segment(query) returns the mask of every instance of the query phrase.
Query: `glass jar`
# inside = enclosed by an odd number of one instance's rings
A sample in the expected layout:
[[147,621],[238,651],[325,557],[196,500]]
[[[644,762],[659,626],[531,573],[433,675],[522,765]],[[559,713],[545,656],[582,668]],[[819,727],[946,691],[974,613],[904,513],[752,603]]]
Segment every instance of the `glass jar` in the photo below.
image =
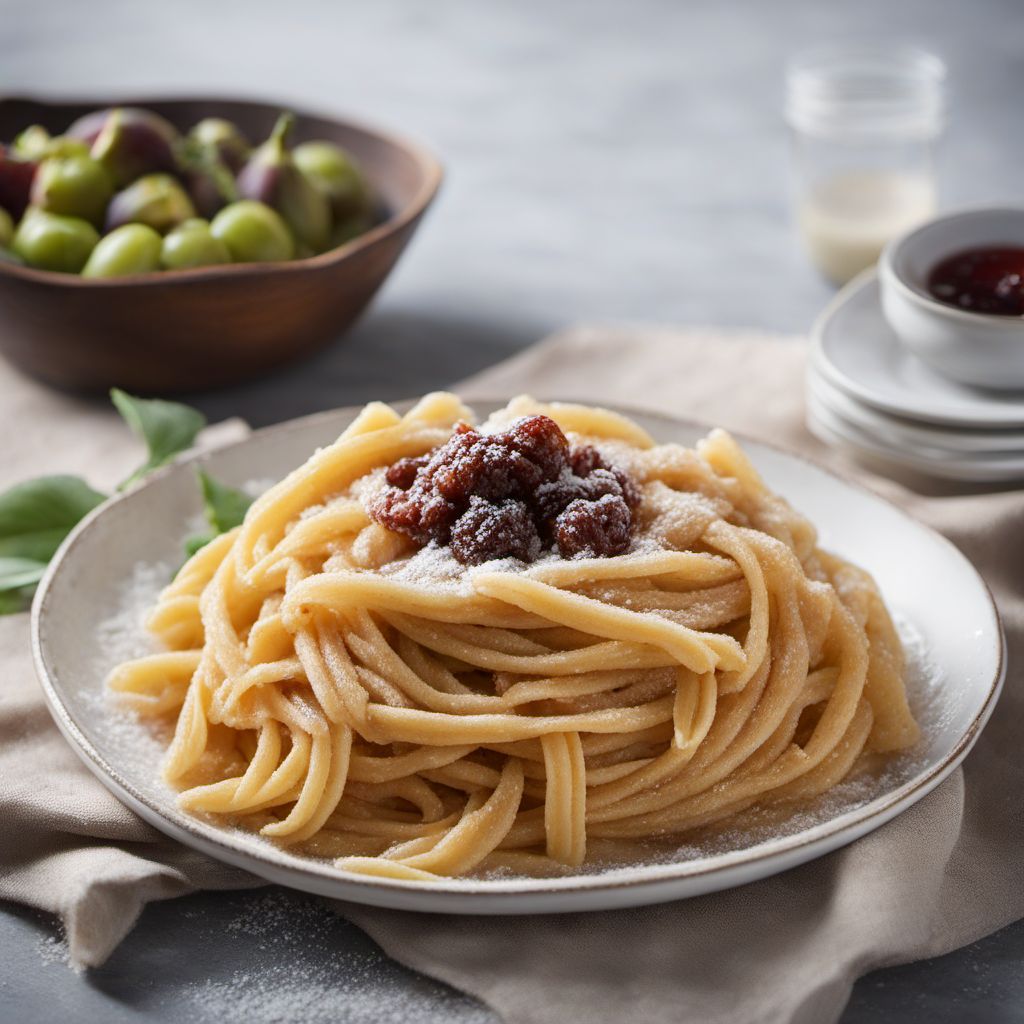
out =
[[799,55],[789,63],[786,76],[786,118],[791,131],[796,177],[796,214],[800,236],[814,264],[833,282],[840,285],[874,263],[888,240],[933,215],[937,202],[935,148],[945,124],[945,66],[938,57],[910,46],[825,46]]

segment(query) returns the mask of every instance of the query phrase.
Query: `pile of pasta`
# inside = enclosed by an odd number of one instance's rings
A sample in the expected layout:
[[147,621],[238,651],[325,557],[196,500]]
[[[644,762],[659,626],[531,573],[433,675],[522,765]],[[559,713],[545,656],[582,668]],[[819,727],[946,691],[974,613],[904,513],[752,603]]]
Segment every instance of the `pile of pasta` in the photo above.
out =
[[493,430],[534,412],[551,416],[574,443],[592,444],[642,485],[638,532],[630,551],[615,557],[492,562],[455,569],[443,550],[421,549],[370,520],[363,500],[388,464],[434,450],[470,412],[455,395],[437,392],[403,415],[380,403],[369,404],[339,438],[254,502],[241,526],[209,543],[184,565],[148,617],[148,627],[166,650],[118,666],[108,685],[141,713],[176,721],[164,768],[185,810],[263,835],[352,872],[418,880],[500,870],[532,875],[575,872],[596,849],[675,835],[721,822],[750,807],[790,807],[827,791],[869,756],[907,748],[919,735],[905,696],[901,641],[869,575],[817,547],[814,527],[767,488],[731,436],[717,429],[693,449],[656,442],[632,420],[603,409],[517,398],[484,425]]

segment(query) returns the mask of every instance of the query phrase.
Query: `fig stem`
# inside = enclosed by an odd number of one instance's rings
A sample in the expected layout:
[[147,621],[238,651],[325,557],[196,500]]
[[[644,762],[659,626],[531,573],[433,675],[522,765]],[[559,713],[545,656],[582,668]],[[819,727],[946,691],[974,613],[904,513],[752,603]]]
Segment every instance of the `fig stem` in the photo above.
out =
[[199,142],[193,139],[184,139],[177,150],[178,161],[185,169],[194,168],[209,175],[219,195],[228,203],[236,201],[239,197],[234,177],[221,160],[214,144]]
[[268,142],[278,160],[284,158],[287,153],[287,141],[295,122],[295,115],[290,112],[284,112],[278,117]]
[[217,190],[227,204],[238,200],[239,195],[235,179],[219,159],[211,157],[207,165],[208,170]]

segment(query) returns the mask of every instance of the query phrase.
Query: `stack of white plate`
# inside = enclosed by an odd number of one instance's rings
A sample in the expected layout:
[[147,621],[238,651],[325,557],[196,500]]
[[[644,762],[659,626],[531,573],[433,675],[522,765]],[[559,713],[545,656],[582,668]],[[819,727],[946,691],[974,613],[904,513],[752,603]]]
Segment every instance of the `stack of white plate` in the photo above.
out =
[[872,273],[853,282],[839,296],[814,327],[807,383],[807,416],[809,429],[820,439],[904,469],[946,479],[980,482],[1010,481],[1024,478],[1024,393],[984,391],[953,382],[935,373],[903,347],[882,313],[877,279]]

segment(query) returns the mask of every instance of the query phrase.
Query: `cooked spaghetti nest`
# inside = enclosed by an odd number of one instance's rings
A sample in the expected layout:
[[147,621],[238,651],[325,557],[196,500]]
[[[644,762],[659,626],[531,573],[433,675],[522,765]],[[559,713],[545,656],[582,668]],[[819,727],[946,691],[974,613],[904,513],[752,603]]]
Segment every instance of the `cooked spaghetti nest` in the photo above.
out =
[[553,418],[573,442],[592,445],[642,484],[639,529],[630,550],[616,557],[564,559],[550,554],[531,564],[504,560],[466,568],[434,545],[421,549],[369,519],[363,502],[395,460],[433,451],[472,413],[451,393],[430,394],[403,416],[380,402],[368,405],[338,438],[254,502],[241,526],[209,543],[184,565],[148,617],[148,627],[167,650],[119,666],[108,686],[143,714],[177,720],[163,770],[187,811],[252,830],[351,872],[419,881],[499,869],[532,875],[573,872],[600,850],[702,828],[753,806],[785,810],[831,788],[871,756],[913,745],[919,733],[907,705],[900,640],[875,584],[865,572],[818,548],[814,527],[769,490],[730,435],[715,429],[693,449],[655,441],[630,419],[603,409],[517,398],[480,428],[489,431],[538,412]]

